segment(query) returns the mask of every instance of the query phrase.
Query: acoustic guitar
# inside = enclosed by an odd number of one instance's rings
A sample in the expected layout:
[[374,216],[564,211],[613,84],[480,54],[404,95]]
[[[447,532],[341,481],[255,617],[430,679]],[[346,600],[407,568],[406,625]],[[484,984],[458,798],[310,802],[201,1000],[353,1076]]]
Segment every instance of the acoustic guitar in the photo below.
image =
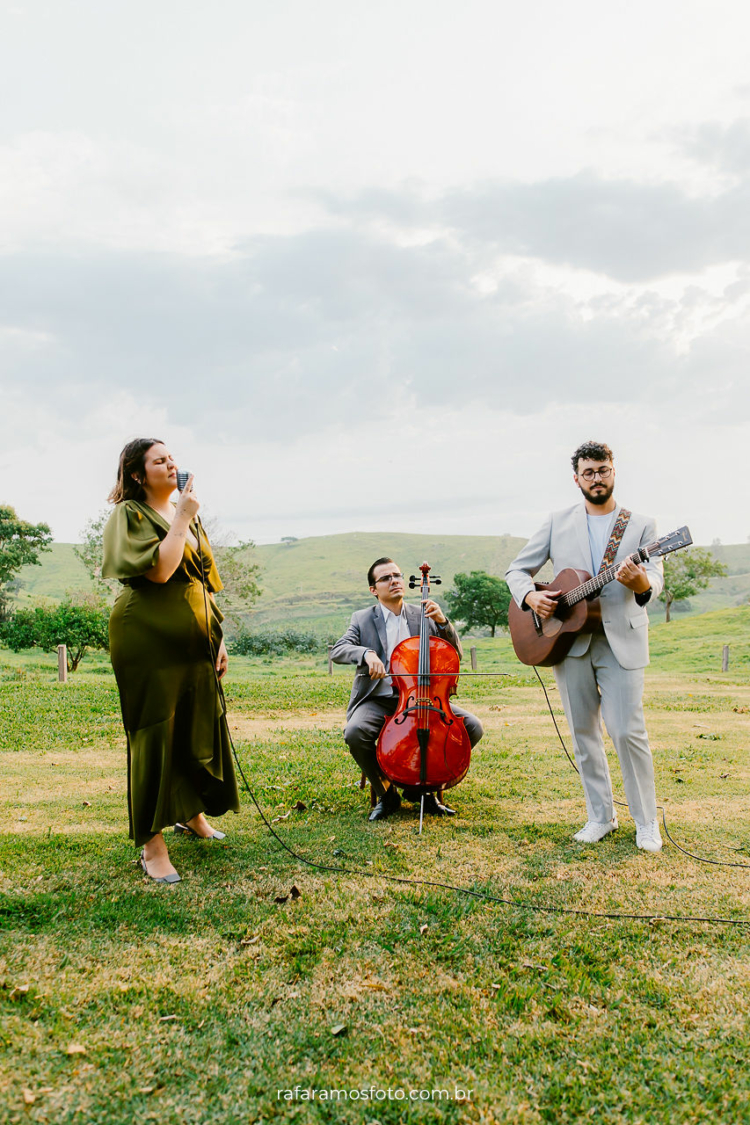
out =
[[[579,634],[601,631],[601,603],[597,593],[615,578],[621,562],[617,562],[593,577],[585,571],[569,568],[560,572],[551,583],[534,583],[537,590],[561,590],[554,615],[543,620],[532,609],[521,609],[513,599],[509,609],[509,625],[514,649],[520,661],[531,666],[553,666],[564,659]],[[659,557],[690,545],[692,541],[689,529],[685,526],[640,549],[628,557],[636,564],[645,563],[650,557]]]

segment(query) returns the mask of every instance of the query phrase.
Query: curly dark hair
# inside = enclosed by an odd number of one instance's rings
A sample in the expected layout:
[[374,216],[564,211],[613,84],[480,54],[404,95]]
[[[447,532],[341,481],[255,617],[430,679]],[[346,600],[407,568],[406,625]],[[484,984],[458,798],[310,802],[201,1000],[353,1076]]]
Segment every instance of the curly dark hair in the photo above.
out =
[[574,472],[578,473],[578,464],[581,459],[587,460],[602,461],[608,460],[614,463],[614,456],[608,445],[593,441],[586,441],[579,446],[573,454],[571,459]]
[[142,484],[135,477],[143,478],[145,471],[145,456],[149,449],[156,444],[163,444],[162,439],[146,438],[137,438],[126,444],[120,455],[116,483],[109,496],[108,501],[115,504],[129,499],[142,500],[146,497]]
[[395,561],[387,556],[375,560],[369,569],[367,575],[368,587],[372,588],[375,584],[374,575],[375,568],[386,563],[392,563]]

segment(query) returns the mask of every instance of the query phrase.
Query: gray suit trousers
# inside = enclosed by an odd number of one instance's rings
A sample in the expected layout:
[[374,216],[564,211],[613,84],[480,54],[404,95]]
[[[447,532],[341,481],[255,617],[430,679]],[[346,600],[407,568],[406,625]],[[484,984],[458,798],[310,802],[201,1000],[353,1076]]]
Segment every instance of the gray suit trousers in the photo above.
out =
[[573,735],[575,758],[581,775],[589,820],[601,823],[609,822],[615,816],[611,780],[603,741],[602,717],[618,754],[628,806],[636,825],[646,825],[656,817],[655,791],[653,761],[646,732],[642,701],[644,682],[644,668],[625,669],[617,661],[605,636],[595,634],[587,651],[582,656],[567,657],[553,669],[568,723]]
[[[376,752],[378,737],[387,717],[395,712],[398,701],[398,694],[387,696],[374,696],[360,704],[353,713],[348,721],[344,731],[344,738],[355,761],[371,783],[376,794],[381,797],[385,791],[382,774],[377,763]],[[480,720],[451,702],[451,708],[456,716],[465,718],[465,726],[472,748],[478,743],[482,736],[483,730]]]

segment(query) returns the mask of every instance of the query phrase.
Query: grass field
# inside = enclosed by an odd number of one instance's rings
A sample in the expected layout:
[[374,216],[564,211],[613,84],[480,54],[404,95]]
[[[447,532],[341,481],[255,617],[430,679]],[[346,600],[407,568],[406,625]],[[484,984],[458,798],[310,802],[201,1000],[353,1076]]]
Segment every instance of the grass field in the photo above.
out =
[[[502,640],[478,642],[480,670],[510,669],[508,679],[463,680],[461,700],[480,715],[487,729],[464,784],[451,795],[460,815],[450,821],[428,822],[420,838],[412,806],[382,825],[367,824],[367,801],[339,734],[352,670],[338,667],[330,678],[323,662],[234,659],[227,688],[232,732],[252,791],[284,844],[335,871],[305,865],[280,846],[246,797],[239,816],[225,818],[226,845],[174,840],[171,852],[184,881],[171,889],[148,883],[126,838],[124,749],[116,690],[105,657],[89,658],[68,685],[56,684],[53,658],[0,652],[2,795],[0,930],[0,1111],[7,1122],[99,1123],[374,1122],[629,1122],[750,1122],[747,1052],[750,1041],[750,869],[708,866],[669,847],[658,857],[637,853],[627,812],[616,835],[593,849],[575,845],[570,835],[586,819],[578,781],[559,748],[539,686]],[[750,864],[748,733],[748,609],[654,628],[646,704],[660,796],[673,837],[689,849],[713,859]],[[742,925],[592,918],[559,912],[720,916]],[[445,882],[505,899],[505,905],[433,887],[389,881],[389,876]],[[730,673],[720,674],[721,643],[732,644]]]
[[[293,625],[339,635],[354,609],[361,607],[367,597],[365,576],[371,561],[385,552],[394,554],[408,575],[426,557],[445,582],[433,591],[439,599],[452,585],[454,573],[479,569],[502,576],[525,540],[509,536],[440,536],[380,533],[351,533],[301,539],[290,545],[272,544],[257,547],[254,558],[261,564],[263,593],[251,616],[254,626]],[[673,611],[678,619],[700,613],[737,606],[750,598],[750,543],[711,548],[728,568],[728,577],[711,580],[710,587],[686,603],[677,603]],[[70,544],[55,543],[50,553],[41,556],[41,565],[24,568],[20,574],[19,601],[40,597],[62,598],[67,590],[91,589],[89,577]],[[654,621],[664,618],[663,604],[656,602],[649,610]]]

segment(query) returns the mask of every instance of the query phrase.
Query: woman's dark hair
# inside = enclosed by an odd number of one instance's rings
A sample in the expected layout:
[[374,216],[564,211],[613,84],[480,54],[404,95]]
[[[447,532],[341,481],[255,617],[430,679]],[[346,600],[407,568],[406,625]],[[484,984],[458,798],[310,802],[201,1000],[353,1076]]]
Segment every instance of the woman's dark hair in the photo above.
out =
[[375,568],[386,563],[391,563],[394,561],[388,556],[377,559],[370,567],[367,575],[368,587],[373,587],[375,584],[374,574]]
[[587,441],[580,445],[575,451],[571,459],[574,471],[577,475],[578,469],[578,464],[581,459],[587,460],[602,461],[608,460],[614,463],[614,457],[612,452],[607,444],[591,441]]
[[146,497],[141,483],[145,475],[145,456],[148,450],[156,444],[162,444],[161,439],[147,438],[137,438],[128,443],[123,449],[120,456],[116,483],[108,498],[109,502],[115,504],[127,500],[142,500]]

